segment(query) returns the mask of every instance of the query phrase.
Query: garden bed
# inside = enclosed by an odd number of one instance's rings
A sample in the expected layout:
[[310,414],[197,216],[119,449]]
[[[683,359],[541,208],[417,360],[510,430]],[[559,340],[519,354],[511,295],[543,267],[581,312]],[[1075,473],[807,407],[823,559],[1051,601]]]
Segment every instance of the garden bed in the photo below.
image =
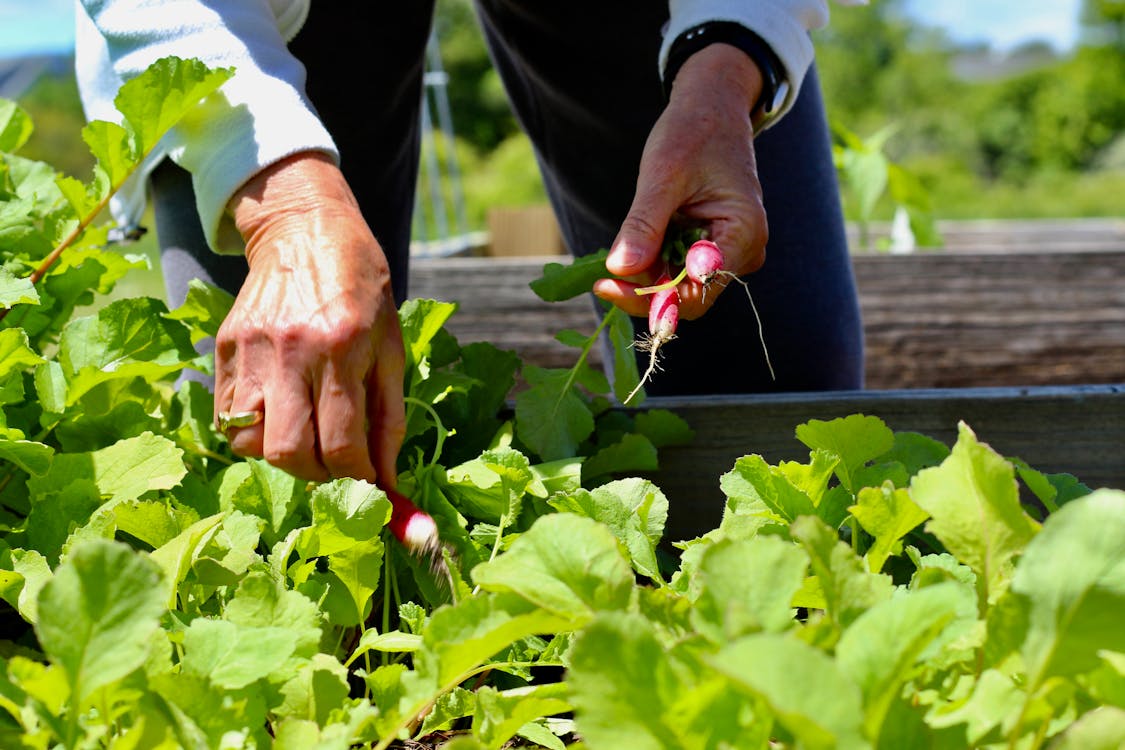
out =
[[769,462],[807,459],[808,449],[795,438],[794,426],[811,419],[828,420],[860,412],[879,417],[893,430],[918,432],[950,445],[956,439],[959,420],[965,422],[1000,454],[1020,459],[1043,472],[1072,474],[1090,487],[1125,488],[1125,384],[1050,387],[942,389],[702,397],[648,400],[646,407],[668,408],[686,420],[696,433],[693,442],[662,452],[660,471],[651,478],[669,496],[669,540],[689,539],[718,525],[725,498],[715,478],[729,470],[739,456],[758,452]]
[[[947,250],[925,250],[906,255],[854,254],[853,259],[866,338],[866,387],[875,390],[1053,385],[1125,382],[1125,232],[1112,222],[1094,222],[1086,232],[1070,228],[1071,242],[1062,243],[1056,224],[1018,224],[1010,233],[960,230]],[[414,261],[411,278],[411,296],[459,301],[460,309],[450,328],[463,341],[485,340],[517,352],[525,362],[548,367],[569,367],[574,352],[554,340],[555,333],[563,328],[591,329],[594,303],[584,297],[561,303],[544,303],[526,285],[541,273],[544,258],[464,258]],[[1024,241],[1036,227],[1053,244]]]

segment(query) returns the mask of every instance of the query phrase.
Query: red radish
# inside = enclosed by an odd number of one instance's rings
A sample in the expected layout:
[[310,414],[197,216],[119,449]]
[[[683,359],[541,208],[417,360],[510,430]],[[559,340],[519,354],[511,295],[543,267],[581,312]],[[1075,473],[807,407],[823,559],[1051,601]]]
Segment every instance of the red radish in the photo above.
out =
[[703,287],[704,299],[711,284],[719,277],[735,281],[742,285],[745,290],[757,323],[759,337],[766,363],[772,379],[776,379],[765,342],[762,323],[750,292],[749,285],[735,274],[725,268],[725,258],[720,248],[712,240],[702,239],[692,244],[685,257],[685,270],[689,278]]
[[[650,354],[649,365],[644,375],[630,394],[625,398],[624,403],[628,403],[657,369],[659,349],[665,344],[675,338],[675,333],[679,320],[679,295],[675,285],[654,292],[650,301],[648,321],[649,325],[649,336],[638,342],[638,347]],[[657,286],[668,284],[673,280],[665,273],[657,282]]]
[[693,243],[686,254],[685,265],[688,277],[706,289],[724,269],[725,259],[721,250],[713,241],[703,239]]
[[432,517],[416,506],[409,498],[394,490],[383,488],[392,505],[392,514],[388,526],[392,534],[407,550],[420,556],[428,557],[435,568],[444,566],[441,556],[441,545],[436,525]]

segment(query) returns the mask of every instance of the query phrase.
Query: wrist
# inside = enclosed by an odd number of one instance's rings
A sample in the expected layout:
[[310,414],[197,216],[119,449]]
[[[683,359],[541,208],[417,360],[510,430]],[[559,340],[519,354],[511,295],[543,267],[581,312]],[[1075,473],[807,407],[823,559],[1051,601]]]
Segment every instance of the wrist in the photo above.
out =
[[291,217],[306,216],[312,211],[330,207],[339,211],[358,211],[358,205],[340,170],[329,155],[319,151],[305,151],[288,156],[264,168],[237,190],[228,203],[227,208],[239,232],[247,242],[277,221]]
[[[667,97],[670,101],[674,91],[707,84],[708,79],[716,81],[724,91],[744,95],[744,104],[757,131],[765,127],[779,111],[789,92],[789,86],[784,77],[784,68],[770,46],[754,32],[734,22],[715,21],[704,23],[687,30],[676,38],[669,51],[664,73],[664,84]],[[692,81],[682,81],[690,72]]]

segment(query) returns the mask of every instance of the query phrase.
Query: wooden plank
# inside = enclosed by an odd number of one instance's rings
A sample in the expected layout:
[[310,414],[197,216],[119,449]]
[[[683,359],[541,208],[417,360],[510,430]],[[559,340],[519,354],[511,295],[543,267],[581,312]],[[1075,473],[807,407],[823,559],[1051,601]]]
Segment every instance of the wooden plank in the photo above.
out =
[[1125,380],[1125,253],[1081,251],[1066,253],[920,253],[910,256],[854,256],[853,261],[864,323],[867,351],[867,386],[875,388],[956,387],[1116,382]]
[[[1103,218],[1061,219],[988,220],[968,220],[938,221],[937,228],[943,240],[942,252],[1054,252],[1074,250],[1125,250],[1125,219],[1107,217]],[[888,238],[891,227],[890,223],[877,223],[868,228],[873,242]],[[847,233],[850,247],[859,250],[859,231],[856,225],[848,224]]]
[[773,394],[737,396],[649,399],[644,408],[668,408],[683,417],[696,432],[692,445],[663,449],[660,472],[650,476],[671,500],[667,541],[689,539],[718,526],[725,498],[719,487],[719,477],[731,469],[739,456],[758,453],[772,463],[783,460],[808,461],[808,449],[795,438],[795,426],[812,419],[826,420],[860,413],[880,417],[895,431],[916,431],[952,446],[960,420],[969,425],[979,438],[1007,457],[1018,456],[1040,471],[1071,473],[1093,488],[1104,486],[1125,489],[1125,384],[1066,387],[955,389]]
[[[853,260],[865,330],[867,353],[867,387],[874,389],[932,388],[1125,382],[1125,253],[1086,250],[1067,252],[917,253],[909,256],[855,255]],[[462,307],[449,326],[462,342],[485,340],[517,351],[527,363],[560,368],[573,363],[573,351],[554,341],[554,333],[565,328],[593,330],[592,303],[587,297],[551,305],[538,300],[526,285],[541,272],[544,258],[495,259],[457,258],[413,263],[411,295],[459,301]],[[600,352],[594,351],[592,363],[598,365]]]

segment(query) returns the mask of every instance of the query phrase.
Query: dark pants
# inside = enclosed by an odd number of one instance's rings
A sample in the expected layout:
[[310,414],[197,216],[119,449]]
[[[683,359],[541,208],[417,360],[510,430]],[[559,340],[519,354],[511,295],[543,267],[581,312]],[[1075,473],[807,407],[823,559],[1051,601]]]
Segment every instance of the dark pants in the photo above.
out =
[[[806,77],[799,100],[784,120],[757,138],[755,145],[770,233],[765,266],[746,278],[760,314],[777,380],[771,383],[758,339],[758,328],[745,293],[733,284],[702,320],[681,322],[678,338],[666,346],[663,367],[646,390],[655,395],[846,389],[863,387],[862,329],[816,70]],[[664,103],[656,62],[666,5],[652,0],[615,0],[611,2],[526,3],[515,0],[477,0],[482,29],[518,119],[532,140],[550,198],[569,250],[579,256],[610,245],[631,203],[643,144]],[[290,47],[309,69],[308,92],[341,151],[341,167],[391,262],[397,300],[405,300],[414,187],[418,168],[419,118],[424,52],[433,10],[429,2],[400,3],[397,16],[413,15],[381,30],[361,25],[347,3],[313,2],[309,21]],[[191,212],[190,186],[176,167],[166,166],[153,175],[153,188],[164,269],[172,305],[181,300],[191,277],[205,278],[235,293],[245,273],[245,261],[214,256],[204,249],[200,231],[184,222]]]

